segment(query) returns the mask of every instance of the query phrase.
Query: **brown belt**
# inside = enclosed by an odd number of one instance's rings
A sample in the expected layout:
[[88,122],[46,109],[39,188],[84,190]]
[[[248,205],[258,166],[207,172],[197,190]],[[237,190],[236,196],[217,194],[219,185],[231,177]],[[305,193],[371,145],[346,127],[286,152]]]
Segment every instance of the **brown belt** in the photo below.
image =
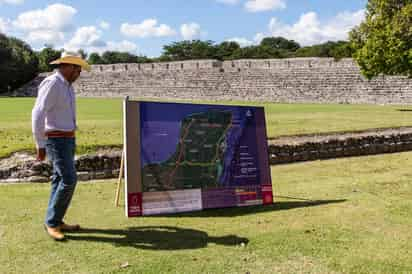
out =
[[69,138],[74,138],[75,136],[75,131],[49,131],[51,132],[46,132],[45,135],[49,138],[60,138],[64,137]]

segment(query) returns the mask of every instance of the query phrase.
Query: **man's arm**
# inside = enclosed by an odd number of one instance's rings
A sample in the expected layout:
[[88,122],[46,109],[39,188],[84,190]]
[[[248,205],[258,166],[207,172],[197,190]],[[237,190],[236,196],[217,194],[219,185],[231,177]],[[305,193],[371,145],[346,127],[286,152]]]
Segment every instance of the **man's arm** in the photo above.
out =
[[36,144],[37,156],[37,160],[41,161],[45,160],[46,155],[45,148],[46,139],[45,134],[45,121],[47,113],[53,106],[56,102],[56,97],[58,93],[55,80],[51,80],[45,82],[40,85],[38,92],[38,96],[34,107],[32,111],[32,130],[33,134]]

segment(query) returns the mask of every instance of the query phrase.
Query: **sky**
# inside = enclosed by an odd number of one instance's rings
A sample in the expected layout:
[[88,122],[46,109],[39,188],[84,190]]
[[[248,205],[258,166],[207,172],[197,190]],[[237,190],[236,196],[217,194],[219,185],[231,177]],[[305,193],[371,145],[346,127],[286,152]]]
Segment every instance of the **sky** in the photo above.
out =
[[24,40],[35,50],[40,50],[46,45],[52,45],[56,48],[75,51],[81,48],[89,53],[94,52],[102,53],[107,50],[127,51],[134,54],[157,58],[162,52],[163,46],[179,41],[196,39],[213,41],[219,43],[226,41],[237,41],[242,47],[258,44],[265,37],[280,36],[299,42],[303,47],[328,41],[346,40],[350,29],[359,24],[364,19],[367,0],[254,0],[109,0],[56,1],[38,0],[0,0],[0,32]]

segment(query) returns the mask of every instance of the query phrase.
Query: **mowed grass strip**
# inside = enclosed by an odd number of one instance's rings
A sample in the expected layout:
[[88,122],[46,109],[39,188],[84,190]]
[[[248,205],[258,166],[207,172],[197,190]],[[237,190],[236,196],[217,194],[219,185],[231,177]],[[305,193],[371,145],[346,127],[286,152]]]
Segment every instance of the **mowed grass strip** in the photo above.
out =
[[[77,117],[78,123],[77,146],[77,153],[82,154],[95,151],[96,147],[107,146],[120,146],[122,143],[122,99],[97,99],[81,98],[77,100]],[[0,98],[0,157],[3,157],[13,152],[23,150],[34,151],[35,147],[31,127],[31,113],[35,100],[34,98]]]
[[[268,136],[272,137],[288,135],[321,133],[360,130],[391,127],[412,126],[412,107],[408,106],[347,105],[325,104],[287,104],[232,102],[222,102],[226,104],[265,106]],[[79,129],[77,134],[78,154],[95,151],[97,147],[106,146],[122,146],[122,99],[77,98],[77,116]],[[4,157],[15,151],[26,150],[35,151],[31,131],[31,112],[35,98],[0,98],[0,157]]]
[[67,222],[79,222],[87,229],[82,232],[67,234],[69,241],[62,243],[53,242],[43,231],[42,223],[49,193],[49,184],[0,185],[0,273],[249,273],[412,273],[412,172],[409,165],[412,159],[412,152],[386,155],[311,162],[272,167],[271,171],[276,200],[272,206],[220,209],[175,215],[142,217],[129,219],[125,218],[123,208],[114,208],[115,181],[79,184],[67,217]]

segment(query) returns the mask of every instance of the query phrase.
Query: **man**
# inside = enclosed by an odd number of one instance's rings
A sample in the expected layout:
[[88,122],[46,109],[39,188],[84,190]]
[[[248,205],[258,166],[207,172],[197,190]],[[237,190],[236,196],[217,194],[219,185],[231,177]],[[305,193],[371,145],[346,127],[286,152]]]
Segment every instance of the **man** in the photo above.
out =
[[53,173],[51,185],[51,192],[45,222],[45,229],[49,236],[56,240],[64,240],[64,235],[61,231],[72,231],[81,229],[79,225],[70,225],[63,222],[63,219],[71,201],[77,181],[74,159],[75,148],[76,113],[75,96],[72,84],[80,75],[82,68],[86,70],[90,71],[90,65],[78,55],[74,53],[64,52],[60,58],[50,63],[58,66],[57,71],[53,74],[42,81],[38,90],[38,95],[32,113],[32,127],[37,149],[37,160],[42,161],[46,159],[46,153],[53,166]]

